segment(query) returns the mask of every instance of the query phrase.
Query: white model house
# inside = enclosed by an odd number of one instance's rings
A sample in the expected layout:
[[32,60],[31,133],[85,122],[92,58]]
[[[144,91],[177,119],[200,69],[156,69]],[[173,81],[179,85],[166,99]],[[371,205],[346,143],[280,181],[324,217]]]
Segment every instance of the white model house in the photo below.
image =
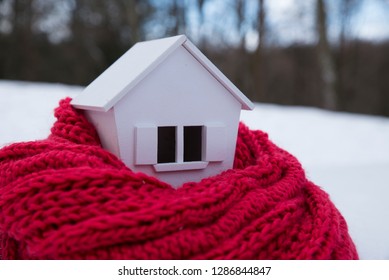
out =
[[176,187],[185,182],[198,181],[205,177],[215,175],[233,166],[239,120],[241,108],[252,110],[254,106],[249,99],[226,78],[184,35],[137,43],[87,87],[82,93],[72,100],[71,104],[76,108],[84,110],[88,120],[92,122],[96,128],[103,147],[120,158],[130,169],[152,175]]

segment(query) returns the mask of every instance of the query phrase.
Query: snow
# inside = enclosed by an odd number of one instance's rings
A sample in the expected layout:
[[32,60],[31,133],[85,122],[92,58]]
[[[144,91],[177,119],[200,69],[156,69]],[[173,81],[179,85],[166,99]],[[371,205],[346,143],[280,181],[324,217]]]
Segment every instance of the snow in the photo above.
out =
[[22,82],[0,81],[0,147],[10,143],[17,142],[35,140],[45,138],[49,133],[51,127],[55,120],[53,111],[58,105],[59,100],[67,96],[72,97],[82,91],[82,87],[67,86],[56,84],[50,84]]
[[[328,192],[332,200],[347,221],[351,235],[362,259],[389,259],[389,202],[389,185],[387,177],[389,170],[389,118],[343,113],[337,113],[311,108],[257,104],[254,111],[243,111],[241,119],[252,129],[260,129],[267,132],[271,140],[297,157],[305,168],[308,178]],[[58,104],[59,100],[67,96],[73,97],[82,91],[82,87],[52,84],[5,81],[0,81],[0,147],[16,142],[35,140],[47,137],[54,121],[53,110]]]

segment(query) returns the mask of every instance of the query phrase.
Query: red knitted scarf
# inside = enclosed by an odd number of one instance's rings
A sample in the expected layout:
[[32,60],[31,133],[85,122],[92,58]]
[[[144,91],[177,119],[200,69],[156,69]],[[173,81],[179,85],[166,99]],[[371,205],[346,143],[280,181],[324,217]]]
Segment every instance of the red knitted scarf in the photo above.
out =
[[55,112],[57,120],[48,139],[40,141],[13,144],[0,150],[0,238],[2,242],[0,252],[3,259],[335,259],[357,259],[358,255],[348,232],[346,223],[325,192],[307,180],[300,164],[293,156],[274,145],[262,131],[250,131],[243,123],[239,129],[234,168],[216,176],[205,179],[198,183],[188,183],[177,189],[152,177],[131,171],[117,158],[101,148],[95,130],[80,113],[69,106],[70,98],[61,101]]

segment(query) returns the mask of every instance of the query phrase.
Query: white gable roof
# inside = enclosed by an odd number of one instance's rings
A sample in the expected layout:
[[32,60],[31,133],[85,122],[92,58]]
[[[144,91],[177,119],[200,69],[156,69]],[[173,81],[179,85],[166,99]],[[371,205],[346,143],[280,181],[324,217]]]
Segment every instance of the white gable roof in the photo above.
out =
[[180,35],[167,38],[137,43],[97,78],[80,94],[72,100],[71,104],[75,107],[81,109],[103,111],[107,111],[115,105],[120,99],[143,79],[149,73],[154,69],[178,47],[182,45],[189,52],[236,98],[242,104],[242,108],[250,110],[254,108],[253,104],[224,74],[201,53],[199,49],[190,42],[185,35]]

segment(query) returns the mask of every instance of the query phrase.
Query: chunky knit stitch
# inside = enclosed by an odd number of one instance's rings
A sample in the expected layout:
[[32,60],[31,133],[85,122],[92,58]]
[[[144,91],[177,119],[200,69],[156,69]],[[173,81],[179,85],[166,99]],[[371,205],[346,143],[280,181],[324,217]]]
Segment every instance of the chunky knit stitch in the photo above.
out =
[[1,254],[3,259],[357,259],[358,255],[348,232],[346,223],[325,192],[307,180],[299,162],[290,154],[274,145],[262,131],[250,131],[245,125],[240,124],[235,158],[234,168],[216,176],[204,179],[198,183],[186,183],[177,190],[155,178],[129,170],[119,159],[101,148],[95,130],[82,114],[72,108],[69,98],[61,101],[55,112],[57,120],[48,139],[40,141],[13,144],[0,150],[0,214]]

